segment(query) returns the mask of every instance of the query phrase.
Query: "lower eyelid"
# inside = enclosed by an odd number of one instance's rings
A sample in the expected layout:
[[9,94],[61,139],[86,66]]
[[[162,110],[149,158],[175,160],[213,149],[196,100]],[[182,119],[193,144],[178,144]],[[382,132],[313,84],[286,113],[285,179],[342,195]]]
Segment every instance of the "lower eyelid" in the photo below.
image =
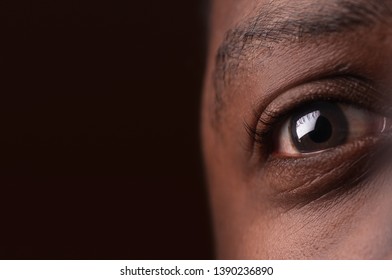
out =
[[274,201],[288,207],[292,204],[299,205],[305,205],[322,197],[328,200],[327,194],[337,190],[346,191],[358,185],[360,181],[365,179],[368,174],[369,166],[379,150],[377,144],[380,140],[373,137],[365,138],[325,152],[317,154],[307,158],[291,158],[271,157],[265,165],[263,169],[263,177],[265,181],[269,182],[269,187]]

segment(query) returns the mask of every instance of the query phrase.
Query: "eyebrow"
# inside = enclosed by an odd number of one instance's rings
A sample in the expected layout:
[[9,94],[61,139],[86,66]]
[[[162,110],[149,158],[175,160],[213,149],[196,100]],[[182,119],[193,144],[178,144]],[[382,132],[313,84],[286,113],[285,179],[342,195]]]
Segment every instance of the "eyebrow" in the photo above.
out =
[[316,3],[312,3],[305,9],[302,7],[292,7],[287,2],[285,6],[271,4],[264,6],[262,10],[259,10],[256,16],[248,18],[226,33],[225,37],[217,52],[215,70],[213,79],[216,94],[215,99],[216,115],[219,116],[219,112],[224,105],[223,94],[224,89],[238,70],[241,64],[251,56],[263,50],[268,50],[269,55],[276,45],[284,45],[288,43],[292,44],[317,39],[324,36],[347,32],[354,31],[361,27],[372,27],[378,23],[382,23],[385,19],[392,16],[392,12],[387,5],[385,0],[377,0],[371,1],[363,0],[359,1],[348,0],[339,1],[331,1],[320,6],[320,2]]

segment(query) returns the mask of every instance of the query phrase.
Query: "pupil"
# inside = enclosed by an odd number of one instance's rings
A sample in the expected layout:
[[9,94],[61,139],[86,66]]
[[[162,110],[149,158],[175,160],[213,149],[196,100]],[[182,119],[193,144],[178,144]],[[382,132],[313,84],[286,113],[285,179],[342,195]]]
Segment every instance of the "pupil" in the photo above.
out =
[[345,115],[338,104],[330,102],[315,102],[299,109],[292,117],[290,123],[290,129],[292,142],[299,152],[304,153],[308,153],[325,150],[344,144],[348,136],[349,129],[347,119]]
[[332,126],[328,119],[323,116],[319,116],[316,122],[316,124],[314,130],[309,133],[309,138],[313,141],[317,143],[320,143],[328,141],[332,135]]

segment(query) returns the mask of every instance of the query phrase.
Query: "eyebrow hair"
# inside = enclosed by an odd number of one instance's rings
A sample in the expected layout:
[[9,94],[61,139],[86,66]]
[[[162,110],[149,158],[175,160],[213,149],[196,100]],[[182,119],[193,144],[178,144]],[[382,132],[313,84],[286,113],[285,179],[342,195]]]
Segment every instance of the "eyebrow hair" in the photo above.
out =
[[258,11],[256,16],[251,17],[242,22],[232,29],[227,32],[223,41],[218,50],[216,57],[216,62],[213,80],[216,94],[215,99],[215,105],[216,117],[219,117],[219,113],[224,104],[222,93],[227,85],[242,63],[246,61],[249,55],[253,55],[263,49],[269,52],[265,55],[270,55],[273,50],[275,45],[283,45],[289,43],[298,43],[324,36],[346,32],[354,31],[361,27],[371,27],[379,23],[384,22],[385,18],[391,17],[392,13],[387,5],[385,0],[375,0],[371,1],[363,0],[340,0],[328,2],[323,7],[319,3],[312,3],[305,9],[302,7],[292,7],[287,2],[285,6],[278,6],[273,4],[268,4]]

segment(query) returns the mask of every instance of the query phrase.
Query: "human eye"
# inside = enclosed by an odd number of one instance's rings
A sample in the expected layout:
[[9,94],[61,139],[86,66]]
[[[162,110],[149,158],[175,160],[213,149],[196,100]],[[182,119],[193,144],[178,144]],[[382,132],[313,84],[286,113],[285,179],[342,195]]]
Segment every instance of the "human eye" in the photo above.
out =
[[279,130],[274,136],[275,146],[275,153],[282,156],[306,156],[314,153],[321,152],[361,139],[368,137],[376,136],[389,130],[390,124],[387,118],[378,114],[357,106],[337,102],[315,101],[297,108],[283,123]]
[[256,156],[263,182],[268,182],[268,188],[276,192],[282,197],[289,198],[283,201],[311,201],[335,190],[347,190],[356,185],[368,175],[372,162],[376,158],[375,154],[380,152],[382,140],[390,134],[391,128],[390,110],[374,87],[359,79],[350,77],[338,77],[318,80],[295,87],[280,94],[269,102],[258,116],[254,130],[247,128],[254,148],[253,152]]

